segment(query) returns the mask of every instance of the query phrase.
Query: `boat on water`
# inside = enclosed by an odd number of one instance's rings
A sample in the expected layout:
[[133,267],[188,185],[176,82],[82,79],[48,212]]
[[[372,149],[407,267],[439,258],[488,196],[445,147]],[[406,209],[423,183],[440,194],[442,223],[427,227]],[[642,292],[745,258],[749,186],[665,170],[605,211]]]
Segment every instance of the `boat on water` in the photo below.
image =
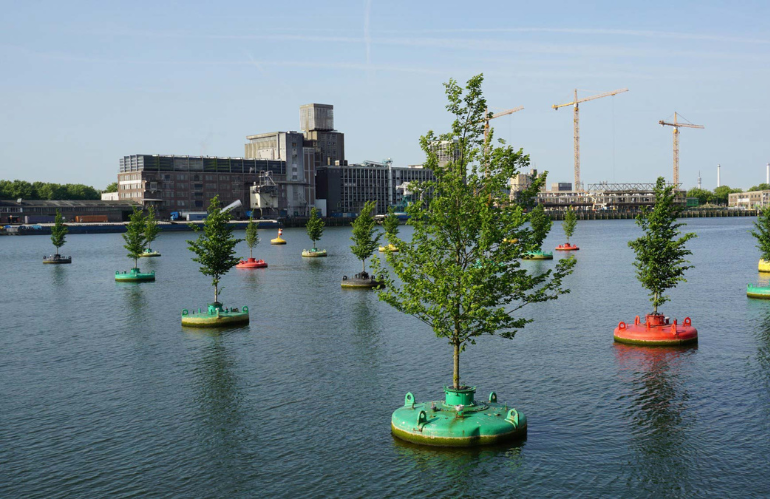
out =
[[560,245],[555,248],[556,251],[576,251],[580,249],[580,248],[575,245],[573,245],[569,243],[565,243]]

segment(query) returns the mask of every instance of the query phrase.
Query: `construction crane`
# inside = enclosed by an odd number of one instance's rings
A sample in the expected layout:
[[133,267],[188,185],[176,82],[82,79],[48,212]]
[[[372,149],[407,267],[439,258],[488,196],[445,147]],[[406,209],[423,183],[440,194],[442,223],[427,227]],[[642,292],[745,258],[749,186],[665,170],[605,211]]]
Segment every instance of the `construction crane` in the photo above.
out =
[[577,98],[577,89],[574,90],[574,100],[568,103],[553,105],[552,107],[555,111],[562,107],[570,106],[574,106],[574,191],[581,191],[582,189],[580,178],[580,159],[579,136],[579,104],[585,102],[604,97],[610,96],[629,91],[625,88],[599,94],[581,99]]
[[514,108],[496,113],[491,116],[487,116],[489,115],[488,108],[485,112],[485,117],[483,121],[485,122],[484,137],[486,143],[488,135],[490,128],[489,121],[503,116],[509,115],[524,109],[524,106]]
[[675,111],[673,123],[670,123],[660,119],[659,124],[662,126],[673,126],[673,184],[678,187],[679,183],[679,128],[683,127],[688,128],[693,128],[704,129],[705,127],[701,125],[696,125],[688,123],[679,123],[677,120],[677,114]]

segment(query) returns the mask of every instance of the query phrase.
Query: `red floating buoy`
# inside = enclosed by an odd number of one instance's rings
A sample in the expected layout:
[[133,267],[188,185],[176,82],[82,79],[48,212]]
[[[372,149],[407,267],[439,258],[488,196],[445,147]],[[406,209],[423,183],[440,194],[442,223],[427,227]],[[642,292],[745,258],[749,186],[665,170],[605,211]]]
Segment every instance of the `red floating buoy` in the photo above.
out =
[[621,343],[638,345],[657,346],[677,346],[697,342],[697,329],[692,326],[691,320],[688,316],[681,325],[675,319],[671,324],[668,318],[661,314],[656,315],[648,314],[645,323],[640,323],[640,317],[636,316],[633,325],[620,322],[614,332],[614,340]]
[[574,251],[579,250],[579,247],[572,245],[569,243],[565,243],[556,247],[555,250],[560,251]]
[[266,268],[268,265],[263,259],[257,260],[251,257],[246,260],[241,260],[237,265],[236,263],[236,268],[248,269],[261,268]]

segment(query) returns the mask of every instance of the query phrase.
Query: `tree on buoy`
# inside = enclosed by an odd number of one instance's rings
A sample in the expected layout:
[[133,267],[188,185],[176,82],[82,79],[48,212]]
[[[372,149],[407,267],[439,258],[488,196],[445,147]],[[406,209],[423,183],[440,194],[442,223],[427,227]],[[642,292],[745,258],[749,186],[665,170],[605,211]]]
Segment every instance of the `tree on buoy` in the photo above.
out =
[[758,216],[757,220],[754,225],[755,230],[749,231],[757,240],[757,247],[761,253],[761,258],[767,262],[770,262],[770,207],[765,207]]
[[396,215],[393,207],[388,207],[388,213],[383,220],[382,225],[387,237],[387,236],[394,237],[399,233],[399,229],[400,221]]
[[323,234],[325,225],[323,219],[319,216],[318,211],[314,206],[311,210],[311,214],[306,226],[306,231],[313,244],[313,251],[317,251],[316,245],[316,241],[320,240]]
[[567,244],[569,244],[571,236],[573,235],[577,224],[577,217],[574,211],[569,207],[565,213],[564,221],[562,225],[563,229],[565,235],[567,240]]
[[377,250],[381,234],[375,234],[376,228],[376,223],[371,213],[375,208],[376,202],[372,200],[365,203],[359,215],[351,225],[353,226],[353,234],[350,239],[355,243],[350,247],[352,252],[358,259],[362,261],[362,272],[366,273],[365,264],[366,260]]
[[68,228],[63,222],[63,218],[60,211],[56,209],[55,223],[51,230],[51,239],[52,243],[55,247],[56,255],[59,255],[59,249],[65,244],[66,240],[66,235],[68,232]]
[[250,215],[249,220],[245,233],[245,241],[250,251],[250,258],[253,258],[253,249],[257,246],[259,242],[258,229],[258,225],[253,222],[253,217]]
[[153,206],[149,206],[148,213],[145,219],[145,228],[144,230],[146,245],[148,249],[151,249],[152,242],[156,240],[161,230],[157,220],[155,216],[155,210]]
[[[552,221],[550,217],[545,211],[542,205],[540,203],[532,209],[529,216],[531,232],[531,251],[537,251],[541,250],[543,244],[552,226]],[[546,175],[543,175],[543,182],[545,180]]]
[[[524,227],[529,218],[520,201],[510,202],[508,194],[508,180],[529,165],[529,156],[499,140],[499,145],[493,145],[493,132],[490,128],[485,139],[485,122],[492,115],[486,113],[487,104],[481,93],[482,74],[469,79],[464,91],[454,79],[445,84],[448,101],[447,110],[455,117],[450,132],[438,135],[431,130],[419,140],[427,158],[425,166],[433,171],[436,181],[413,183],[417,201],[406,208],[413,230],[411,241],[406,242],[388,233],[389,243],[398,245],[400,252],[388,252],[385,259],[392,270],[375,258],[372,265],[386,286],[379,293],[380,298],[401,312],[412,315],[431,327],[438,337],[446,338],[453,349],[453,388],[460,389],[460,353],[481,336],[498,334],[505,338],[513,338],[516,332],[533,320],[517,314],[527,304],[552,300],[569,290],[562,288],[562,280],[570,273],[575,262],[573,258],[562,259],[553,270],[530,272],[521,266],[520,260],[526,250],[541,245],[545,235]],[[451,144],[455,148],[452,161],[445,164],[439,162],[437,144]],[[520,199],[529,199],[543,186],[544,178],[537,178]],[[508,244],[505,238],[518,239],[522,244]]]
[[[240,261],[235,255],[235,246],[242,240],[234,237],[232,233],[233,230],[229,223],[230,219],[230,212],[221,210],[218,195],[211,199],[208,209],[208,214],[203,225],[203,233],[199,235],[197,240],[187,240],[188,248],[198,256],[191,259],[200,264],[200,273],[212,277],[212,284],[214,288],[214,303],[218,305],[219,283],[221,278]],[[196,232],[200,232],[200,227],[195,224],[188,224]]]
[[696,233],[687,233],[677,239],[679,230],[684,224],[675,222],[678,215],[684,207],[675,203],[674,185],[666,185],[664,177],[658,177],[654,190],[655,202],[653,210],[645,209],[636,217],[636,224],[642,228],[645,235],[628,243],[637,256],[634,265],[637,269],[637,276],[643,287],[650,291],[650,298],[654,308],[654,315],[658,315],[658,307],[670,300],[663,292],[674,287],[680,282],[686,282],[684,275],[685,271],[693,267],[685,258],[693,253],[685,248],[686,242],[695,237]]
[[146,246],[146,237],[145,233],[146,223],[145,217],[142,211],[135,207],[129,218],[129,222],[126,226],[126,231],[122,236],[125,243],[124,247],[128,252],[127,257],[134,259],[135,264],[133,268],[138,268],[138,259],[143,252]]

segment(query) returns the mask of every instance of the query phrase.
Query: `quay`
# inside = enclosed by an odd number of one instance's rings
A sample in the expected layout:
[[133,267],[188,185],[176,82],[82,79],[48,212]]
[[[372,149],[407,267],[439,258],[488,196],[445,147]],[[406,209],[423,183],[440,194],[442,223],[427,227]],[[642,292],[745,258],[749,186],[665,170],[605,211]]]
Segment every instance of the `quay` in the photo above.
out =
[[[70,234],[125,233],[127,222],[114,222],[112,223],[66,223]],[[50,235],[53,224],[49,223],[37,224],[7,225],[0,231],[0,235]],[[158,222],[159,226],[162,232],[194,231],[191,226],[203,227],[204,221],[186,221],[182,222]],[[281,220],[254,220],[260,229],[278,228],[283,226]],[[231,226],[236,230],[245,230],[250,221],[230,221]]]
[[[685,210],[680,214],[679,218],[702,218],[725,217],[756,217],[760,211],[755,209],[744,209],[738,210],[737,209],[693,209]],[[636,210],[630,211],[599,210],[595,211],[587,211],[575,210],[578,220],[623,220],[634,219],[640,212]],[[548,213],[552,220],[560,221],[564,219],[565,210],[549,211]]]

